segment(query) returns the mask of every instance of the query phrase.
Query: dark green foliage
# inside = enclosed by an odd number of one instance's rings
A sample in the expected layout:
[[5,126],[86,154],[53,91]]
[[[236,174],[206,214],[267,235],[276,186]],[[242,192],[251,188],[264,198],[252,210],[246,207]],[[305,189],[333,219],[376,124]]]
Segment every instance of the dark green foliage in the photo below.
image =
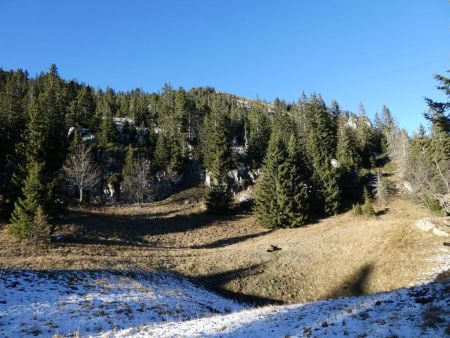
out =
[[27,93],[29,86],[29,81],[25,72],[19,70],[15,72],[4,72],[4,83],[0,85],[0,215],[9,213],[12,209],[13,203],[20,191],[20,187],[17,187],[12,180],[13,176],[18,174],[18,166],[20,163],[18,156],[16,156],[16,148],[19,143],[23,141],[23,137],[27,119],[26,108],[28,101]]
[[35,213],[33,220],[30,224],[28,230],[28,240],[36,244],[47,244],[51,242],[51,237],[53,228],[49,221],[48,217],[44,211],[42,207],[38,207]]
[[130,145],[131,146],[128,146],[126,155],[124,163],[122,170],[122,176],[125,177],[131,175],[134,158],[134,154],[135,152],[134,148]]
[[307,219],[308,215],[309,201],[309,194],[305,171],[302,171],[301,155],[298,150],[298,146],[294,136],[290,137],[289,145],[286,150],[286,145],[282,139],[280,130],[276,129],[272,134],[269,145],[268,151],[264,163],[262,176],[257,190],[255,211],[261,224],[268,228],[281,227],[295,227],[303,225]]
[[72,127],[82,127],[90,129],[93,132],[97,131],[100,120],[97,119],[96,112],[96,104],[94,95],[91,87],[87,86],[81,88],[78,93],[76,97],[72,102],[67,116],[67,126]]
[[278,174],[279,168],[286,160],[287,155],[285,147],[281,138],[280,131],[276,129],[272,131],[267,152],[262,170],[262,175],[257,186],[256,203],[255,210],[259,220],[262,225],[269,228],[280,227],[278,217],[280,211],[277,202],[277,197],[276,184],[278,180]]
[[[428,98],[425,98],[426,101],[429,107],[429,112],[425,114],[425,117],[432,122],[435,127],[443,132],[450,133],[450,113],[448,113],[450,106],[450,102],[438,102]],[[435,79],[440,83],[437,87],[439,90],[443,91],[447,98],[450,98],[450,79],[442,75],[434,75]]]
[[339,178],[336,169],[331,168],[324,171],[320,176],[321,185],[321,194],[324,200],[324,210],[326,214],[331,215],[336,214],[339,209],[341,201],[341,189],[339,185]]
[[169,164],[171,159],[169,143],[167,139],[164,135],[165,134],[159,134],[157,138],[155,149],[155,168],[158,170],[163,170],[168,167]]
[[[407,174],[410,181],[414,185],[415,195],[421,202],[431,210],[435,209],[436,205],[440,206],[444,213],[450,214],[450,202],[448,198],[450,194],[449,181],[450,183],[450,116],[448,112],[450,106],[450,102],[436,102],[430,99],[426,99],[430,111],[425,116],[431,121],[430,136],[426,135],[424,127],[421,127],[418,134],[413,137],[409,153],[409,161],[407,169]],[[434,77],[440,82],[438,89],[442,90],[450,99],[450,80],[442,76],[438,75]]]
[[98,108],[99,113],[102,117],[98,138],[99,136],[99,142],[100,146],[106,148],[113,147],[117,142],[119,138],[119,134],[113,120],[113,115],[110,103],[105,99],[103,99],[100,106]]
[[231,143],[226,131],[229,122],[226,117],[216,104],[211,114],[206,120],[205,125],[208,131],[208,139],[205,151],[204,159],[206,171],[210,178],[210,184],[207,189],[206,198],[206,205],[208,210],[212,212],[225,212],[229,207],[231,203],[231,194],[228,185],[227,174],[231,166]]
[[[391,128],[398,134],[398,128],[387,108],[373,129],[363,111],[359,115],[343,112],[336,101],[327,107],[320,95],[302,96],[296,103],[286,102],[277,98],[272,104],[258,100],[252,100],[217,92],[213,88],[174,89],[167,85],[158,93],[147,93],[139,89],[123,92],[116,92],[110,88],[97,90],[76,81],[65,82],[59,77],[53,65],[49,72],[30,79],[23,71],[11,72],[0,71],[0,209],[18,202],[15,220],[20,223],[25,217],[24,210],[35,210],[27,216],[31,223],[36,217],[35,199],[23,183],[30,180],[47,192],[39,198],[38,208],[42,203],[42,212],[52,215],[55,202],[66,191],[58,191],[58,171],[67,155],[82,144],[88,144],[104,178],[92,192],[98,202],[106,200],[103,192],[109,183],[118,191],[123,177],[130,177],[130,165],[137,157],[134,152],[151,161],[151,173],[164,180],[183,174],[183,180],[198,182],[201,171],[206,169],[212,184],[207,193],[207,207],[215,212],[226,210],[231,202],[231,190],[254,184],[253,175],[263,166],[263,174],[258,183],[257,209],[262,224],[269,227],[301,226],[311,214],[335,214],[340,208],[341,201],[348,205],[360,197],[362,187],[358,173],[380,154],[380,145],[383,139],[387,150],[391,141],[386,136]],[[430,159],[437,157],[439,163],[446,163],[448,143],[440,124],[435,123],[431,134],[416,142],[412,146],[427,150]],[[232,182],[228,174],[233,165],[239,165],[240,182]],[[356,127],[342,127],[342,119],[351,116],[355,117]],[[43,167],[39,175],[29,176],[32,163],[38,163]],[[117,129],[113,121],[118,118],[125,118],[123,128]],[[46,224],[52,218],[40,214],[38,223]],[[332,159],[337,159],[341,166],[335,169]],[[69,127],[75,127],[75,131],[67,137]]]
[[34,98],[29,107],[28,133],[25,142],[26,177],[22,189],[22,196],[17,202],[12,216],[10,228],[11,232],[22,239],[29,237],[28,228],[33,222],[39,207],[46,213],[52,212],[55,206],[53,202],[56,198],[56,193],[55,189],[57,177],[57,172],[61,167],[65,153],[65,138],[66,134],[64,122],[65,114],[65,93],[63,81],[58,76],[56,66],[52,65],[48,73],[41,78],[41,91]]
[[30,235],[29,231],[30,227],[34,225],[34,221],[39,209],[44,215],[47,206],[48,208],[49,200],[48,191],[46,186],[43,182],[45,182],[43,170],[44,166],[37,162],[30,162],[27,168],[27,176],[24,183],[22,191],[24,197],[19,199],[16,203],[8,230],[20,239],[29,239]]
[[363,215],[367,216],[371,216],[375,215],[375,211],[372,204],[370,195],[369,194],[367,187],[364,187],[363,194],[363,200],[362,211]]
[[265,155],[269,140],[270,136],[270,122],[267,114],[264,110],[264,106],[259,102],[253,105],[249,113],[248,134],[248,152],[249,160],[253,168],[259,168],[261,165]]
[[340,204],[341,193],[339,185],[339,171],[331,165],[331,160],[335,157],[336,149],[336,125],[333,117],[319,96],[313,96],[308,102],[304,101],[304,120],[306,135],[305,146],[306,154],[313,169],[313,178],[314,190],[317,194],[317,198],[321,203],[324,211],[328,214],[334,214],[338,211]]
[[360,153],[357,139],[354,130],[350,127],[344,125],[339,129],[337,148],[336,157],[338,161],[344,170],[356,169],[360,167],[361,161]]
[[285,162],[278,167],[278,175],[276,185],[277,204],[279,212],[277,222],[278,226],[285,227],[296,227],[304,225],[308,217],[309,199],[308,185],[306,183],[305,173],[302,171],[300,159],[301,155],[298,151],[298,147],[294,136],[292,136],[287,150],[287,156]]
[[352,208],[352,213],[356,216],[361,216],[363,215],[363,211],[361,206],[358,202],[357,204],[354,204]]

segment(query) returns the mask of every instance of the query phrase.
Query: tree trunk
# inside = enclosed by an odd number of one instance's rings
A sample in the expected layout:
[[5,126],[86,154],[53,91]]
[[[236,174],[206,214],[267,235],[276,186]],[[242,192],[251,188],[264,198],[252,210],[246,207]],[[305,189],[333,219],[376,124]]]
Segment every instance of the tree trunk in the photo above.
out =
[[83,190],[81,187],[79,190],[79,202],[82,203],[83,195]]

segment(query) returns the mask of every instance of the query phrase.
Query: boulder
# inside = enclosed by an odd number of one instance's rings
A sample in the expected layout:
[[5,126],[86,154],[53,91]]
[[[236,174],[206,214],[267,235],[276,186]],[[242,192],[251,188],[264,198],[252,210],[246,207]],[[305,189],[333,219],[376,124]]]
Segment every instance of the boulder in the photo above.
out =
[[449,235],[448,233],[444,231],[437,228],[433,228],[432,231],[432,233],[438,236],[444,237],[448,237]]
[[416,222],[416,226],[423,231],[430,231],[435,235],[443,237],[448,237],[449,235],[448,233],[440,229],[434,224],[432,223],[430,219],[421,219]]

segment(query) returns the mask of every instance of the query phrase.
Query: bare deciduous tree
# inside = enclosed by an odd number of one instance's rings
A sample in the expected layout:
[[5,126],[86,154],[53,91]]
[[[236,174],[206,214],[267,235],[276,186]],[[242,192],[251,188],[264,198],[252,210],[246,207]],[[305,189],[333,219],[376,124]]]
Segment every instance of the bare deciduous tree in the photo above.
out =
[[416,195],[423,203],[429,207],[430,201],[437,201],[443,210],[448,214],[450,214],[450,160],[440,162],[435,158],[431,158],[422,153],[410,160],[408,170],[411,183]]
[[91,155],[91,149],[83,144],[77,147],[77,148],[73,154],[69,156],[63,166],[63,171],[65,175],[65,179],[73,186],[76,186],[79,190],[79,202],[83,202],[83,190],[95,186],[99,181],[101,177],[101,173],[97,165],[95,164]]
[[149,161],[142,156],[138,156],[137,158],[133,159],[129,175],[124,178],[124,187],[126,195],[133,201],[142,204],[146,196],[150,194],[152,190],[150,186],[151,181],[150,174],[150,165]]

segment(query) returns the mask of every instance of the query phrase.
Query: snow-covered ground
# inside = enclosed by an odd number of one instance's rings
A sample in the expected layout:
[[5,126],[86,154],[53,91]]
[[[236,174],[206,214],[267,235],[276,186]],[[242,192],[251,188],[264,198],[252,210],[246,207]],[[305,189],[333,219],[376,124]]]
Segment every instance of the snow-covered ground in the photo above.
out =
[[175,275],[164,273],[122,273],[83,271],[56,271],[0,270],[0,337],[51,337],[70,336],[115,337],[333,337],[450,337],[450,280],[438,283],[429,282],[440,272],[449,268],[450,260],[448,249],[440,249],[430,260],[430,274],[422,276],[421,285],[362,297],[347,297],[307,304],[253,308],[221,297]]
[[149,325],[138,328],[134,328],[108,333],[121,337],[133,336],[138,337],[171,337],[178,336],[201,337],[356,337],[443,337],[450,334],[450,282],[447,282],[377,294],[363,297],[343,298],[304,305],[299,305],[268,307],[243,311],[226,315],[222,315],[182,322],[173,322],[156,325]]
[[122,274],[103,272],[80,272],[70,271],[38,272],[23,270],[2,270],[0,274],[0,337],[44,336],[48,337],[73,335],[107,337],[115,336],[164,337],[184,336],[197,337],[284,337],[289,336],[312,337],[443,337],[450,334],[450,281],[435,283],[362,297],[342,298],[302,305],[272,306],[253,309],[220,297],[176,276],[165,274],[150,274],[146,273]]
[[169,322],[181,322],[198,318],[207,318],[213,315],[243,310],[245,307],[233,301],[225,299],[203,289],[185,280],[169,274],[151,274],[145,273],[121,274],[105,272],[56,271],[40,272],[22,270],[0,270],[0,337],[12,337],[37,336],[50,337],[54,335],[64,336],[78,333],[82,336],[94,336],[106,331],[141,327],[148,324],[157,325]]

